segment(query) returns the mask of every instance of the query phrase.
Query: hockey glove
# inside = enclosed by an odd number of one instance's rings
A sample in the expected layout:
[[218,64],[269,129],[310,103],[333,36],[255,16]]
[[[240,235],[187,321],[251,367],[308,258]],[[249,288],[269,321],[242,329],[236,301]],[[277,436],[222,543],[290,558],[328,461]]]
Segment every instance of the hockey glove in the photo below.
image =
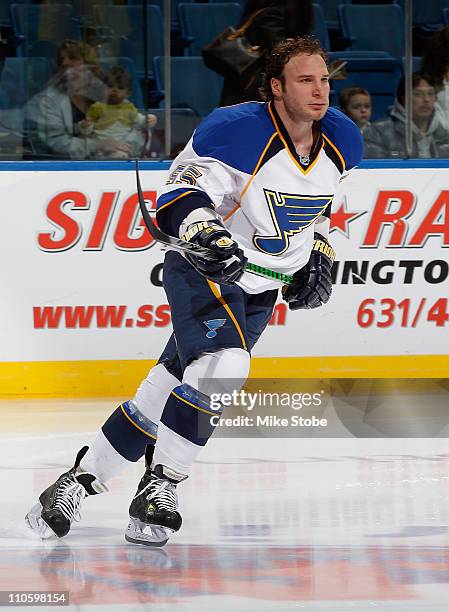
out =
[[233,284],[241,277],[245,269],[247,259],[238,245],[232,238],[230,233],[216,221],[203,221],[189,225],[186,231],[181,237],[182,239],[190,242],[194,242],[213,251],[213,255],[210,259],[206,259],[187,253],[185,254],[187,259],[196,270],[209,279],[220,284]]
[[307,264],[293,275],[293,282],[289,285],[284,286],[282,290],[283,299],[288,303],[290,310],[307,309],[317,308],[328,302],[330,298],[332,290],[332,280],[331,271],[335,256],[335,252],[325,238],[319,234],[315,233],[311,255]]

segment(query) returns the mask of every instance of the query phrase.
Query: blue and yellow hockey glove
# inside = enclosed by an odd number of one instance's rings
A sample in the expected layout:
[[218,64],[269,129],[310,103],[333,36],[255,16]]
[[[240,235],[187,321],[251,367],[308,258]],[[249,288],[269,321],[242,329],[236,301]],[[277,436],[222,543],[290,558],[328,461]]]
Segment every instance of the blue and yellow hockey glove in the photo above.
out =
[[247,260],[242,250],[233,239],[229,231],[227,230],[216,221],[203,221],[190,224],[181,238],[189,242],[194,242],[213,251],[215,257],[208,260],[186,253],[186,257],[191,264],[196,270],[209,279],[220,284],[233,284],[241,277],[244,271]]
[[308,309],[318,308],[329,301],[332,291],[332,277],[331,272],[333,263],[335,259],[335,253],[333,249],[327,241],[322,235],[315,233],[313,245],[310,257],[308,263],[293,275],[293,282],[289,285],[285,285],[282,290],[283,299],[289,304],[289,310]]

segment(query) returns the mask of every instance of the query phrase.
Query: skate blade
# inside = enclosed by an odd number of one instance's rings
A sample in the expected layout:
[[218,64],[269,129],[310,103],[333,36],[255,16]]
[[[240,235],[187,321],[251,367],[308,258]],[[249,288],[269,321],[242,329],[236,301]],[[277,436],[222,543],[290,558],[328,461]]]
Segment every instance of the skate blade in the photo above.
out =
[[125,534],[125,541],[136,544],[157,547],[161,547],[165,545],[173,531],[169,528],[157,525],[152,525],[144,523],[136,519],[131,518],[127,527]]
[[39,501],[37,504],[31,508],[25,517],[25,521],[29,528],[35,533],[42,539],[48,539],[57,536],[46,522],[42,519],[41,515],[42,509],[42,505]]

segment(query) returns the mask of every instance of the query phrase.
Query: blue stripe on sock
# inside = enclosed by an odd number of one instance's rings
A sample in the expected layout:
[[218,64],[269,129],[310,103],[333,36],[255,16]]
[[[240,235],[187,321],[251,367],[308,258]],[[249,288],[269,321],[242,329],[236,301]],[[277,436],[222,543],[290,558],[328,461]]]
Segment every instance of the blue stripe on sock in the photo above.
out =
[[126,459],[134,462],[139,460],[143,456],[147,444],[155,444],[157,433],[157,425],[148,419],[141,413],[137,410],[133,404],[129,402],[125,402],[113,412],[103,425],[102,430],[105,436],[118,453],[119,453]]
[[210,398],[187,384],[183,384],[175,388],[171,393],[165,405],[161,418],[161,422],[177,434],[199,446],[204,446],[212,434],[215,428],[215,424],[210,423],[212,417],[221,415],[222,408],[215,410],[211,409],[210,404]]
[[122,409],[133,423],[138,427],[153,438],[157,439],[157,424],[152,421],[142,413],[132,401],[125,401],[121,406]]

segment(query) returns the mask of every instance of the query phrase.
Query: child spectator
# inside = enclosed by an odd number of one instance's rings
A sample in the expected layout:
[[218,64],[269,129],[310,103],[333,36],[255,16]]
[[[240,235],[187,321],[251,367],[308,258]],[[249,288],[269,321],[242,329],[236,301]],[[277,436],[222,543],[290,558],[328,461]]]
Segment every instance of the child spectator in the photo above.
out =
[[372,106],[370,93],[366,89],[359,87],[349,87],[342,90],[339,95],[339,106],[343,113],[353,120],[363,133],[370,124],[370,122],[372,111]]
[[152,127],[156,122],[156,116],[150,115],[146,119],[128,98],[131,94],[132,79],[128,72],[122,66],[114,66],[107,72],[105,80],[107,88],[107,97],[106,102],[96,102],[90,106],[86,114],[86,119],[77,124],[76,131],[84,136],[94,135],[101,142],[119,142],[123,144],[119,149],[113,146],[108,150],[102,147],[102,156],[106,158],[121,159],[133,157],[142,153],[146,142],[148,128]]
[[[101,76],[97,54],[91,46],[80,41],[66,40],[61,44],[56,56],[56,71],[43,91],[35,95],[27,104],[25,109],[28,135],[36,154],[65,159],[88,159],[100,152],[101,144],[93,138],[82,138],[75,134],[74,126],[84,118],[88,109],[94,102],[105,99],[105,86]],[[121,142],[117,142],[115,146],[120,147]]]

